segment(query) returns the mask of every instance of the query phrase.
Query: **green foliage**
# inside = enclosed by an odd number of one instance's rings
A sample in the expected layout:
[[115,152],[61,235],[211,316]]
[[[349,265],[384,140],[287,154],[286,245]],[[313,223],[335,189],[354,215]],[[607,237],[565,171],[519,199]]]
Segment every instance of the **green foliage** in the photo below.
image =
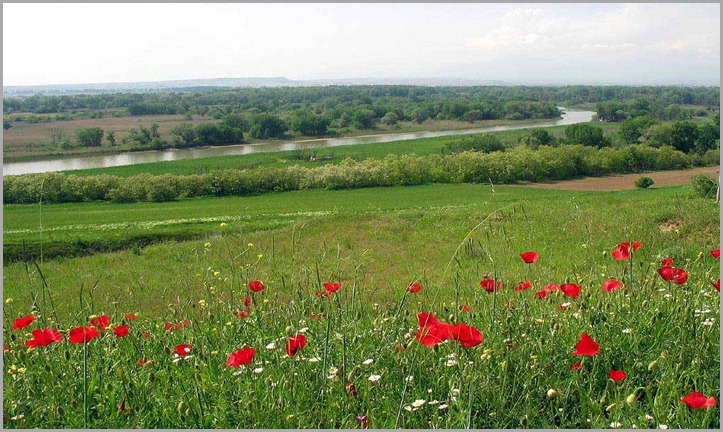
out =
[[685,153],[691,152],[695,147],[696,142],[698,138],[698,129],[696,125],[690,122],[675,122],[672,126],[671,135],[673,147]]
[[532,129],[529,134],[521,138],[520,138],[519,142],[528,147],[532,149],[537,149],[541,146],[555,146],[557,142],[556,138],[546,130],[541,128]]
[[3,118],[3,128],[4,130],[8,130],[12,127],[12,123],[7,119]]
[[[347,158],[337,165],[333,164],[309,167],[295,165],[283,168],[263,167],[242,170],[228,169],[193,175],[170,175],[156,176],[142,174],[126,177],[102,176],[102,182],[95,181],[93,176],[81,176],[52,173],[35,175],[5,176],[3,184],[3,199],[5,204],[37,202],[39,184],[46,178],[52,178],[58,190],[67,192],[45,195],[46,202],[76,202],[88,200],[110,200],[116,202],[165,201],[185,197],[238,195],[242,196],[263,193],[316,188],[339,189],[435,183],[510,183],[568,179],[583,176],[600,176],[618,173],[629,173],[647,170],[669,170],[690,167],[693,162],[692,157],[669,146],[658,149],[643,145],[634,145],[620,149],[608,148],[599,149],[580,145],[569,145],[558,147],[542,147],[536,151],[521,145],[503,152],[464,151],[445,155],[430,155],[426,156],[390,154],[380,159],[369,158],[359,161]],[[482,135],[462,142],[483,146],[497,146],[494,137]],[[83,194],[88,187],[93,193]]]
[[294,111],[290,124],[290,128],[292,131],[297,132],[305,136],[322,136],[328,133],[327,128],[329,127],[330,123],[329,119],[314,113],[307,109]]
[[602,128],[583,123],[568,126],[565,130],[565,142],[569,144],[579,144],[590,147],[606,147],[611,145],[610,140],[604,136]]
[[86,128],[76,131],[77,140],[79,144],[85,147],[97,147],[101,146],[104,134],[103,130],[97,127],[92,127],[90,128]]
[[635,180],[635,186],[638,188],[647,188],[653,185],[654,184],[654,180],[653,179],[649,177],[644,176]]
[[252,138],[259,139],[283,138],[287,129],[286,125],[280,117],[270,114],[260,114],[252,116],[249,128],[249,134]]
[[693,193],[697,196],[702,198],[711,199],[715,199],[719,188],[719,182],[712,178],[704,174],[698,174],[700,175],[693,176],[691,180],[691,185],[693,189]]
[[505,146],[497,136],[493,134],[480,134],[462,138],[445,145],[442,149],[442,153],[445,154],[459,153],[465,151],[476,151],[485,153],[489,153],[497,151],[505,151]]
[[627,118],[623,121],[620,129],[619,134],[625,144],[634,144],[639,143],[641,138],[646,130],[658,122],[658,121],[648,116],[638,116],[640,117]]

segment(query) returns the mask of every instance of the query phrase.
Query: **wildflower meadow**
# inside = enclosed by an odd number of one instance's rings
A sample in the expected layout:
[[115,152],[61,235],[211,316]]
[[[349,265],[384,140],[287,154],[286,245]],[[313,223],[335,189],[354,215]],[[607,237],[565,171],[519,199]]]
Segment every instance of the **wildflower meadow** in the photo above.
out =
[[[525,188],[528,201],[503,200],[520,189],[498,187],[492,200],[465,207],[429,207],[310,215],[285,227],[246,233],[236,220],[218,224],[225,234],[192,241],[154,245],[135,253],[128,251],[5,266],[3,424],[10,428],[692,428],[720,427],[719,242],[715,202],[663,191],[545,195]],[[328,199],[348,192],[326,191]]]

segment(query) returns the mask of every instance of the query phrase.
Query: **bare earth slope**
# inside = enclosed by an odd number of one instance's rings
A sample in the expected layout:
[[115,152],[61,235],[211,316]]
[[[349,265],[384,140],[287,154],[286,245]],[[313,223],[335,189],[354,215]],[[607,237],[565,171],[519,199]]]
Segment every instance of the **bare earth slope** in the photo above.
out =
[[654,181],[653,187],[658,187],[680,185],[685,185],[690,183],[690,179],[695,175],[703,173],[713,178],[718,178],[720,169],[720,165],[711,167],[701,167],[692,169],[629,174],[604,177],[589,177],[573,180],[528,184],[527,187],[568,190],[597,191],[615,191],[635,188],[634,181],[643,176],[651,177]]

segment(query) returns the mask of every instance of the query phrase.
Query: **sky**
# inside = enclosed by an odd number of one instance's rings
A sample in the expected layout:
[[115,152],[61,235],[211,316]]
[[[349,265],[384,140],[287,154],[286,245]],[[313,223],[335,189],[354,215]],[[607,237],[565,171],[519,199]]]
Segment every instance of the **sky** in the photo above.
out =
[[535,84],[720,84],[720,4],[661,3],[611,4],[444,4],[398,4],[3,4],[3,85],[28,85],[154,81],[209,78],[284,77],[294,80],[368,78],[461,78]]

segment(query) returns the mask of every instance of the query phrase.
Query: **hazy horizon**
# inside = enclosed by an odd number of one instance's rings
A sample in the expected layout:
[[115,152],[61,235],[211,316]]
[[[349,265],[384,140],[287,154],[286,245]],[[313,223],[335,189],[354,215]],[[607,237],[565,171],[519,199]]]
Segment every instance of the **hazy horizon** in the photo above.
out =
[[720,85],[720,4],[531,4],[81,4],[3,4],[3,86],[25,86],[122,83],[257,77],[283,77],[293,80],[379,80],[462,79],[484,81],[503,81],[510,84],[645,84]]

